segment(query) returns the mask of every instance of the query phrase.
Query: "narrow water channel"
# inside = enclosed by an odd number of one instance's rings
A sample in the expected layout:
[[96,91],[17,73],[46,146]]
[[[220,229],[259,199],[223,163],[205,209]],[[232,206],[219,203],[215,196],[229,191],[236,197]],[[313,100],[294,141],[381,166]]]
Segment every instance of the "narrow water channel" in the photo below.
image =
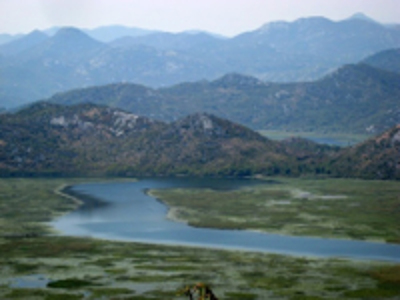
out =
[[74,191],[100,199],[107,205],[85,205],[74,211],[56,220],[51,224],[64,235],[77,236],[84,236],[114,240],[162,244],[183,245],[275,253],[299,256],[342,257],[356,259],[379,260],[400,262],[400,245],[369,242],[319,238],[287,236],[246,231],[193,228],[185,224],[171,221],[166,218],[169,208],[144,192],[148,189],[173,188],[182,187],[207,188],[229,190],[251,185],[260,184],[260,181],[252,180],[216,179],[167,179],[144,179],[137,182],[122,182],[87,184],[83,184],[73,187]]

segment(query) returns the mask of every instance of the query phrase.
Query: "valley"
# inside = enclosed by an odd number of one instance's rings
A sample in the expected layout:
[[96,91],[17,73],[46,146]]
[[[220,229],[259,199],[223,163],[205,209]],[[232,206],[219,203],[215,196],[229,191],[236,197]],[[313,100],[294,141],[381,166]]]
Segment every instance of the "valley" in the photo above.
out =
[[379,23],[361,13],[349,18],[335,21],[324,17],[308,17],[287,21],[269,22],[257,28],[229,37],[202,30],[171,32],[114,25],[90,29],[58,26],[25,34],[0,34],[0,299],[55,300],[129,299],[134,300],[187,299],[182,290],[199,282],[208,283],[220,300],[286,300],[381,299],[394,300],[400,298],[400,223],[400,32],[400,25]]

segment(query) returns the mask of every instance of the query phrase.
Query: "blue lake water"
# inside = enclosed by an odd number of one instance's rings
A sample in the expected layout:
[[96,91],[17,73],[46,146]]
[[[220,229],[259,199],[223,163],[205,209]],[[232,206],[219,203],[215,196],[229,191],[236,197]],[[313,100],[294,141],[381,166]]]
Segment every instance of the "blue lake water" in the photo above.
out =
[[84,236],[107,239],[162,244],[185,245],[216,248],[266,252],[302,256],[333,257],[342,257],[356,259],[381,260],[400,262],[400,245],[395,245],[371,242],[288,236],[247,231],[194,228],[182,223],[171,221],[166,218],[168,207],[145,193],[147,189],[173,188],[180,187],[207,188],[228,190],[262,183],[255,180],[213,179],[166,179],[156,179],[145,179],[135,182],[83,184],[75,186],[74,190],[80,193],[91,195],[104,201],[107,205],[84,206],[54,221],[52,225],[65,235],[78,236]]

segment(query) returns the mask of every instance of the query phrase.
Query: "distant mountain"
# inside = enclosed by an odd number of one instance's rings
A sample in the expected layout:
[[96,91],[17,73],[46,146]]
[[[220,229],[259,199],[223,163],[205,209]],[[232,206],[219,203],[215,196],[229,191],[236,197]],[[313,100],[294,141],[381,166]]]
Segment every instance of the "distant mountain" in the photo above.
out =
[[48,100],[55,103],[71,105],[81,103],[93,103],[112,106],[127,110],[137,114],[165,121],[172,121],[197,112],[207,112],[256,129],[267,129],[296,131],[378,133],[390,128],[400,122],[400,84],[400,74],[385,71],[363,64],[348,65],[315,82],[283,84],[265,83],[253,77],[236,74],[229,74],[214,81],[204,81],[181,84],[167,88],[158,89],[132,84],[117,84],[76,90],[55,95]]
[[22,52],[27,50],[48,39],[47,35],[37,30],[36,30],[20,38],[14,40],[4,45],[0,45],[0,54],[7,56],[12,56],[17,55]]
[[225,40],[203,32],[193,33],[183,32],[185,33],[175,33],[177,34],[162,32],[159,32],[137,37],[129,36],[114,40],[110,45],[114,47],[129,47],[141,45],[149,46],[161,50],[175,50],[200,52],[205,50],[209,50],[219,46]]
[[[92,38],[104,43],[109,43],[114,41],[120,39],[131,37],[141,37],[154,34],[161,33],[167,33],[159,30],[151,30],[135,27],[130,27],[119,25],[108,25],[106,26],[102,26],[91,29],[81,28],[80,30],[85,33]],[[207,32],[199,30],[191,30],[180,33],[185,35],[198,34],[203,33],[217,38],[224,39],[225,37],[221,35]],[[61,27],[53,27],[43,31],[50,36],[51,36],[57,33],[57,31],[61,29]],[[1,40],[1,34],[0,36],[0,42]]]
[[373,19],[366,15],[367,14],[361,13],[360,12],[358,13],[353,14],[350,18],[347,19],[350,20],[360,20],[367,21],[373,23],[379,23],[377,22]]
[[128,27],[119,25],[112,25],[108,26],[103,26],[92,29],[84,29],[83,31],[91,37],[102,42],[106,43],[110,42],[119,38],[130,36],[131,37],[144,36],[155,32],[156,31],[132,27]]
[[[336,22],[320,17],[300,19],[292,23],[286,22],[277,22],[269,23],[255,31],[242,34],[228,41],[233,44],[227,51],[240,49],[241,51],[251,53],[253,59],[249,60],[252,72],[247,72],[264,80],[275,81],[293,81],[314,79],[344,64],[353,63],[358,61],[365,57],[385,49],[396,47],[400,41],[399,32],[387,28],[379,24],[359,19],[352,19]],[[263,56],[264,52],[268,53],[267,57]]]
[[56,26],[49,28],[43,30],[44,33],[49,36],[54,36],[61,28],[62,30],[62,27]]
[[[275,22],[267,24],[254,31],[244,33],[230,39],[222,39],[206,33],[187,33],[173,34],[160,32],[117,40],[108,45],[91,38],[81,30],[69,28],[60,29],[55,35],[21,52],[12,59],[0,62],[0,72],[7,79],[0,82],[0,100],[3,106],[11,107],[47,97],[54,93],[74,88],[120,82],[133,82],[154,87],[163,87],[187,81],[213,80],[228,73],[239,73],[254,76],[260,79],[275,82],[298,82],[315,80],[348,63],[358,62],[368,56],[383,50],[400,47],[400,30],[357,18],[336,22],[323,18],[304,18],[293,22]],[[106,27],[97,29],[91,32],[102,34],[108,32],[115,33],[129,29],[117,27]]]
[[371,56],[366,58],[363,62],[364,63],[370,65],[374,67],[393,72],[400,73],[400,48],[396,48],[398,49],[391,49],[383,51]]
[[50,95],[58,91],[64,91],[77,86],[83,86],[93,82],[86,69],[90,58],[107,46],[89,37],[85,34],[78,30],[73,28],[62,28],[57,34],[38,43],[27,51],[23,51],[19,55],[8,57],[0,65],[0,72],[3,76],[0,85],[0,97],[1,105],[7,108],[19,106],[27,103],[27,94],[32,99],[39,99],[46,95]]
[[365,142],[355,146],[343,149],[330,163],[332,171],[336,176],[345,177],[358,177],[376,179],[400,179],[400,124],[383,133]]
[[59,64],[70,64],[75,61],[79,63],[83,58],[87,59],[92,57],[100,48],[104,47],[104,44],[92,39],[81,31],[75,28],[66,27],[59,30],[55,35],[48,39],[44,40],[44,42],[33,47],[30,52],[24,55],[26,60],[57,60]]
[[24,35],[16,34],[18,35],[4,34],[0,34],[0,45],[2,45],[10,42],[23,36]]

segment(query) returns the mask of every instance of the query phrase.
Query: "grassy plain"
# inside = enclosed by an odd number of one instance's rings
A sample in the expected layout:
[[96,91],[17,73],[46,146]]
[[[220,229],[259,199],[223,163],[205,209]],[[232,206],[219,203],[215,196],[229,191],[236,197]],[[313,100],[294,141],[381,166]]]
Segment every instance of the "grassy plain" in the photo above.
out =
[[1,299],[188,299],[182,296],[177,296],[177,291],[185,285],[202,281],[211,284],[216,295],[221,299],[303,299],[397,299],[400,295],[400,266],[381,262],[366,262],[332,259],[297,258],[288,256],[182,247],[150,245],[48,235],[52,231],[45,222],[76,207],[78,202],[54,192],[62,185],[82,182],[75,179],[0,179],[0,186],[0,295]]
[[168,204],[171,208],[170,218],[187,222],[192,226],[203,227],[257,230],[274,233],[304,236],[314,236],[364,240],[371,240],[383,242],[400,243],[400,185],[393,181],[372,181],[349,179],[298,179],[278,178],[272,183],[231,191],[225,191],[190,189],[172,189],[149,191],[152,195]]

